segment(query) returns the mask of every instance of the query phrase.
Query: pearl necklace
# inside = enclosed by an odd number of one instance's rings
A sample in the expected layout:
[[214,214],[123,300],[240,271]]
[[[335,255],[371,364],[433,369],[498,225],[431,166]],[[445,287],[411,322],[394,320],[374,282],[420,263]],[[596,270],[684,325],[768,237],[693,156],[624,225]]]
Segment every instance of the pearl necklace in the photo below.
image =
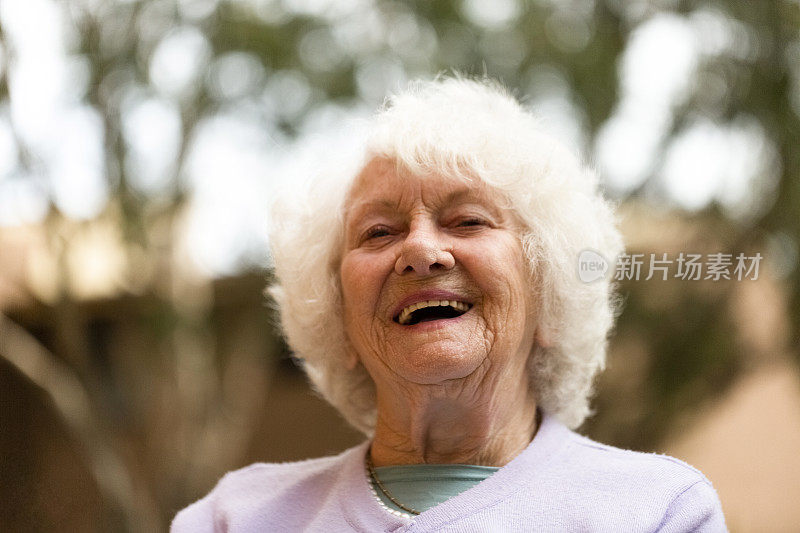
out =
[[[368,483],[371,491],[377,502],[388,512],[396,516],[406,518],[413,518],[413,515],[420,515],[419,511],[405,506],[393,497],[389,491],[383,485],[374,469],[371,459],[371,450],[368,449],[365,459],[365,464],[367,473]],[[398,507],[407,512],[404,512],[392,509],[386,505],[375,490],[375,485],[377,485],[381,492],[393,503]]]

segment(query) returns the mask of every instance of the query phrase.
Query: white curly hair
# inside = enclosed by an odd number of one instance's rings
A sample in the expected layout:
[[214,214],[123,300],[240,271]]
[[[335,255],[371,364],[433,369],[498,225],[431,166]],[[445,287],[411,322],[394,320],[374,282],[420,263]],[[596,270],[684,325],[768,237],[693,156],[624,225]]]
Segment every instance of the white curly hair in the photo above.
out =
[[403,91],[390,97],[370,122],[366,139],[357,156],[322,170],[312,179],[277,198],[273,206],[270,237],[276,282],[268,289],[278,310],[283,333],[316,390],[343,414],[345,419],[368,436],[373,433],[376,417],[375,384],[362,365],[348,368],[339,268],[343,244],[345,203],[353,180],[366,163],[377,157],[395,161],[398,167],[420,176],[444,175],[482,180],[514,211],[524,227],[520,237],[531,274],[531,288],[540,304],[540,324],[552,337],[546,347],[536,344],[529,357],[530,380],[539,406],[571,428],[577,428],[591,412],[589,405],[594,377],[604,367],[608,336],[620,307],[613,282],[606,277],[586,284],[578,276],[578,256],[583,249],[593,249],[612,262],[624,250],[615,215],[615,207],[599,193],[597,175],[543,129],[535,117],[495,81],[451,77],[429,81],[414,81]]

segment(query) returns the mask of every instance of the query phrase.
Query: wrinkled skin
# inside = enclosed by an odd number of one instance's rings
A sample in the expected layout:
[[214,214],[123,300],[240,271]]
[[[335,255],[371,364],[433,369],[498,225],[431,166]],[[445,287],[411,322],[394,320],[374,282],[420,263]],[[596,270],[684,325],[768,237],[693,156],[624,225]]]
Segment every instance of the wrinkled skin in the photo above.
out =
[[[340,268],[346,333],[348,339],[351,365],[363,364],[376,383],[378,398],[378,418],[372,452],[374,464],[465,463],[501,466],[528,445],[536,429],[535,403],[525,368],[533,343],[545,337],[537,327],[534,302],[519,236],[519,226],[511,213],[499,207],[494,194],[477,180],[469,182],[437,176],[399,176],[392,161],[373,159],[355,180],[347,200],[345,241]],[[462,317],[403,327],[395,320],[401,300],[419,291],[442,288],[473,305]]]

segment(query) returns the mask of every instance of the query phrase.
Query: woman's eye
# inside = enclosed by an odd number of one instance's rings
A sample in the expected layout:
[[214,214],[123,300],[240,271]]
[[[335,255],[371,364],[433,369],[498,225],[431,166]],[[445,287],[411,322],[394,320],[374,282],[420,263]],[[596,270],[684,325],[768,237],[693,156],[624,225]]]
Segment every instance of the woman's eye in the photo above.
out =
[[368,230],[365,235],[365,239],[370,240],[368,239],[373,239],[382,237],[390,235],[388,228],[382,227],[376,227]]
[[457,225],[459,227],[464,227],[481,226],[485,224],[484,220],[477,218],[470,218],[459,221]]

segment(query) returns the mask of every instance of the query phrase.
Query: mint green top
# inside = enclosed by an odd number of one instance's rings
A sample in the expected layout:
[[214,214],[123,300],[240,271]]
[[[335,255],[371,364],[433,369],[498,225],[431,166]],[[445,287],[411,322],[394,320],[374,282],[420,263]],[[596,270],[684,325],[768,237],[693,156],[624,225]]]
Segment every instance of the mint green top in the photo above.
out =
[[[393,497],[405,506],[422,512],[467,490],[495,473],[500,467],[453,464],[432,465],[427,464],[376,467],[375,472],[383,485]],[[373,487],[385,505],[394,510],[403,511],[391,502],[373,480]]]

